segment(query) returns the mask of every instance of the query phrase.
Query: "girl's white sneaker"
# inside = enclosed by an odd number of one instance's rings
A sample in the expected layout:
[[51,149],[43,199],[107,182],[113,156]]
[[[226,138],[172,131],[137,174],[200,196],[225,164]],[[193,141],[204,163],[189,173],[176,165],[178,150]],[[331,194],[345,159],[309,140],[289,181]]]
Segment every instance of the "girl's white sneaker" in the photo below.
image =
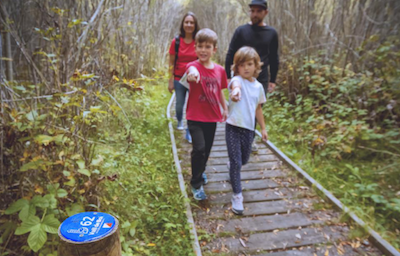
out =
[[233,195],[231,200],[232,204],[232,210],[235,214],[239,215],[242,215],[244,210],[243,203],[243,198],[242,193],[238,193],[240,194]]

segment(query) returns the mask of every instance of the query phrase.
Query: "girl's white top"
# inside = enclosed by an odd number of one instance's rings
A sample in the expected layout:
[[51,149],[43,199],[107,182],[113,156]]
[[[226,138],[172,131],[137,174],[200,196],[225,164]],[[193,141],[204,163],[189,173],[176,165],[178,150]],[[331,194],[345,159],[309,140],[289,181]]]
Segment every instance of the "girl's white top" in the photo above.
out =
[[241,84],[241,98],[238,102],[234,102],[229,98],[229,112],[228,117],[226,122],[231,125],[243,128],[254,131],[255,125],[255,121],[256,109],[258,105],[266,102],[265,92],[261,83],[259,83],[254,77],[254,82],[244,79],[240,76],[236,76],[232,78],[230,83],[228,87],[231,94],[232,90],[232,82],[236,80]]

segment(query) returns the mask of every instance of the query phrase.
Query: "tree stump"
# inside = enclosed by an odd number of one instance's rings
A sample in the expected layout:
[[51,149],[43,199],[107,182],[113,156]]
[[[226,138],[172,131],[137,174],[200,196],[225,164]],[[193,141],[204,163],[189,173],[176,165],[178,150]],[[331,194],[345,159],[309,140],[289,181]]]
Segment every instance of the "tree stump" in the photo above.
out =
[[58,256],[121,256],[121,246],[119,236],[119,223],[117,219],[109,214],[97,212],[84,212],[71,216],[60,225],[58,233],[61,241],[58,250]]

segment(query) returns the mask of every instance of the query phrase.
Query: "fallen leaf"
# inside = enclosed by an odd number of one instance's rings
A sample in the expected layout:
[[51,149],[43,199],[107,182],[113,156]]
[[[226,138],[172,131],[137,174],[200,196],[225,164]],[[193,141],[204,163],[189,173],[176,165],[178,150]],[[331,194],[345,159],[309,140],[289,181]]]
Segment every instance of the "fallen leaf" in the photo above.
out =
[[326,250],[325,254],[323,255],[325,256],[329,256],[329,250]]
[[299,234],[294,235],[299,239],[301,239],[301,235]]
[[42,189],[44,188],[38,185],[36,185],[35,188],[35,192],[41,194],[43,194],[44,189]]
[[244,241],[240,238],[239,239],[239,240],[243,247],[247,247],[247,246]]

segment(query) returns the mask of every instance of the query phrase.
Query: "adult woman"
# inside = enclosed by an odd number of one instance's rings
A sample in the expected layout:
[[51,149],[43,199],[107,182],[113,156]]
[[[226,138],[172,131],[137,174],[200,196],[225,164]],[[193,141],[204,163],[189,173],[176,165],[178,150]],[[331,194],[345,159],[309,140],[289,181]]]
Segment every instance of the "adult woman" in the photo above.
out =
[[[178,121],[177,130],[184,130],[183,119],[183,107],[185,103],[186,94],[188,89],[178,82],[186,71],[186,65],[190,62],[196,60],[197,58],[195,51],[195,42],[194,38],[199,29],[199,28],[196,16],[192,12],[188,12],[183,18],[181,24],[179,37],[178,50],[176,53],[176,44],[177,38],[173,39],[169,50],[170,58],[169,64],[169,68],[171,75],[169,80],[168,89],[171,93],[175,88],[176,98],[176,117]],[[186,139],[191,143],[191,138],[188,129],[186,131]]]

